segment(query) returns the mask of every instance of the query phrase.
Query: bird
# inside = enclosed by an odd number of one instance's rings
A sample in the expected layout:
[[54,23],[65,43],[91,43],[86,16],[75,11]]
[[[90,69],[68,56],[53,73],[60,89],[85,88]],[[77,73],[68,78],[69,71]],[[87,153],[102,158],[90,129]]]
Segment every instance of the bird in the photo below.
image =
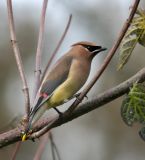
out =
[[29,119],[28,124],[22,136],[22,141],[26,140],[29,133],[32,129],[35,123],[36,123],[46,110],[53,108],[60,114],[62,113],[55,107],[57,107],[63,104],[68,101],[72,98],[76,96],[75,95],[84,85],[88,78],[90,72],[92,60],[98,53],[107,50],[104,47],[96,45],[96,43],[84,41],[82,41],[73,44],[68,52],[62,56],[46,74],[44,78],[38,91],[38,97],[36,102],[29,115]]

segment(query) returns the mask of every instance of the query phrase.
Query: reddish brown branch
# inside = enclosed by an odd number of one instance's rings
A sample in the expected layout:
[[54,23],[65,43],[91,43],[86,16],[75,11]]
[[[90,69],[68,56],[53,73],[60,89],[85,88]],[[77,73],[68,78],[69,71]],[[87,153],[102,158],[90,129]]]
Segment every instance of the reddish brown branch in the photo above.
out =
[[20,75],[23,85],[23,89],[25,100],[25,106],[26,114],[26,118],[28,121],[28,116],[30,109],[30,105],[29,92],[27,82],[25,76],[23,64],[22,62],[20,53],[16,37],[14,22],[13,13],[12,4],[11,0],[7,0],[8,17],[9,25],[10,34],[11,38],[11,42],[13,50],[17,65]]
[[[50,137],[50,142],[51,142],[52,159],[54,160],[56,159],[56,156],[57,156],[58,160],[61,160],[61,158],[57,147],[54,141],[53,135],[50,133],[49,137]],[[55,155],[57,155],[55,156]],[[55,153],[56,153],[56,154]]]
[[[28,116],[30,109],[30,105],[29,92],[25,76],[24,72],[24,68],[22,62],[19,49],[17,42],[15,30],[13,14],[12,4],[11,0],[7,0],[7,5],[8,15],[9,27],[10,31],[11,41],[12,46],[16,61],[17,65],[20,75],[23,85],[23,89],[25,100],[25,105],[26,117],[27,122],[28,120]],[[17,154],[20,147],[21,142],[18,142],[14,151],[12,155],[12,159],[14,160],[15,159]]]
[[[105,92],[98,95],[93,99],[79,105],[78,108],[77,107],[71,115],[66,114],[64,115],[63,116],[63,122],[61,118],[60,118],[47,129],[51,129],[58,126],[68,122],[87,113],[104,105],[110,102],[128,92],[130,88],[136,81],[140,82],[144,82],[145,80],[145,68],[143,68],[136,74],[132,77],[117,86],[106,91]],[[21,131],[23,131],[19,128],[15,128],[15,129],[9,131],[2,134],[0,134],[0,148],[11,144],[21,140]],[[56,118],[55,116],[45,119],[43,119],[38,122],[34,128],[35,133],[32,134],[34,135],[31,135],[30,139],[39,137],[42,135],[41,132],[43,130],[39,130],[50,124],[51,120]],[[37,132],[38,131],[40,132]]]
[[39,146],[38,147],[36,151],[36,153],[33,160],[40,160],[41,158],[47,143],[48,143],[49,132],[48,134],[48,132],[40,138]]
[[51,64],[59,49],[67,33],[71,23],[72,18],[72,14],[71,16],[70,14],[69,19],[67,23],[64,31],[56,47],[49,60],[46,66],[42,76],[41,82],[42,82],[47,71]]
[[41,15],[40,25],[39,32],[38,41],[36,54],[36,58],[35,71],[35,75],[36,79],[35,84],[34,95],[34,99],[40,86],[40,82],[41,68],[41,62],[42,52],[42,48],[44,36],[44,28],[45,22],[46,12],[48,0],[44,0],[43,3],[43,5]]
[[[13,14],[12,4],[11,0],[7,0],[7,4],[8,16],[9,26],[11,41],[12,46],[13,50],[17,65],[19,72],[23,85],[23,94],[24,92],[25,103],[26,121],[28,121],[28,117],[30,109],[30,102],[29,95],[29,91],[27,83],[25,76],[23,64],[21,58],[19,47],[17,41],[15,29]],[[21,142],[18,142],[14,151],[12,155],[12,160],[14,160],[15,159],[21,144]]]
[[95,109],[119,97],[128,92],[133,83],[137,82],[136,81],[140,82],[144,82],[145,80],[145,68],[144,68],[137,73],[137,74],[130,78],[126,81],[113,88],[112,88],[105,92],[95,97],[94,100],[88,101],[85,103],[79,105],[78,108],[76,108],[72,114],[63,114],[62,117],[55,116],[51,121],[49,120],[48,124],[45,128],[45,125],[42,127],[43,129],[33,134],[32,137],[33,138],[39,137],[43,135],[45,130],[46,131],[47,131],[57,126],[65,123],[72,120]]
[[[44,36],[44,31],[46,12],[48,1],[49,0],[44,0],[43,3],[41,14],[40,26],[39,31],[38,41],[36,55],[35,73],[35,83],[33,97],[33,102],[37,94],[37,92],[40,86],[40,82],[41,70],[41,62],[42,52],[42,48]],[[40,159],[44,149],[46,143],[44,142],[47,142],[46,136],[45,135],[41,137],[39,146],[38,147],[36,153],[34,157],[35,160],[39,160]]]
[[15,160],[16,158],[16,156],[19,150],[22,143],[20,142],[22,141],[20,141],[16,143],[16,147],[14,149],[11,160]]

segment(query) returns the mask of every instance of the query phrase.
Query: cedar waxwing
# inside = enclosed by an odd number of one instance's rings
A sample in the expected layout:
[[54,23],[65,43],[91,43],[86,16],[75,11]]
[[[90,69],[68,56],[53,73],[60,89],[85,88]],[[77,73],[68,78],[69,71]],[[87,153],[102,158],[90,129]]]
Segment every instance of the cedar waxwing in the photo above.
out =
[[92,59],[100,52],[105,50],[107,49],[100,46],[96,46],[96,44],[89,42],[79,42],[74,44],[73,44],[71,49],[63,56],[59,59],[51,70],[46,74],[38,92],[38,99],[35,104],[30,113],[29,118],[28,126],[27,126],[25,131],[23,134],[22,141],[26,141],[27,135],[32,128],[35,123],[43,114],[46,110],[52,108],[52,107],[58,112],[60,111],[54,107],[56,107],[64,103],[68,100],[74,97],[75,93],[81,89],[81,88],[85,83],[89,75]]

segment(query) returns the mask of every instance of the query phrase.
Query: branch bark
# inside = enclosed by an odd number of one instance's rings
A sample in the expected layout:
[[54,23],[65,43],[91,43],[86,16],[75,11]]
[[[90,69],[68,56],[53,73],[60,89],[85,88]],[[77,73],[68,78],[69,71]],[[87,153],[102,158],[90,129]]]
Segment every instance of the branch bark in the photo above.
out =
[[[60,118],[48,128],[49,130],[55,127],[59,126],[85,114],[106,104],[110,102],[128,92],[130,88],[136,81],[140,82],[144,82],[145,80],[145,68],[143,68],[136,74],[132,77],[120,84],[115,87],[108,90],[96,96],[96,98],[89,100],[84,103],[80,104],[76,110],[70,115],[68,117],[68,114],[64,115],[62,119]],[[0,134],[0,148],[11,144],[21,140],[21,133],[22,129],[20,128],[16,128],[14,129],[9,131],[2,134]],[[38,131],[40,132],[33,133],[30,138],[36,138],[41,136],[42,135],[40,131],[41,131],[40,129],[45,127],[46,125],[50,124],[51,120],[56,118],[55,115],[54,117],[50,117],[46,119],[43,119],[38,122],[34,128],[34,131]]]
[[[20,53],[19,47],[17,41],[15,29],[13,14],[12,2],[11,0],[7,0],[8,19],[9,24],[9,28],[10,32],[11,42],[15,58],[18,69],[21,79],[23,85],[23,89],[22,89],[24,94],[25,102],[25,108],[26,118],[25,116],[26,121],[28,121],[28,117],[30,109],[30,104],[29,91],[25,75],[24,70],[24,69]],[[16,147],[12,155],[12,159],[14,160],[16,157],[16,156],[21,144],[21,142],[18,142],[16,145]]]
[[17,65],[18,69],[23,85],[23,89],[25,100],[25,104],[26,118],[28,121],[28,115],[30,110],[30,106],[29,91],[25,75],[24,70],[24,69],[20,53],[19,47],[17,41],[15,29],[14,22],[13,13],[12,4],[11,0],[7,0],[7,4],[8,16],[9,26],[11,41],[12,46],[13,50]]
[[21,142],[20,140],[18,143],[17,141],[15,148],[14,146],[14,150],[11,157],[12,157],[11,160],[15,160],[18,152],[22,143]]
[[145,68],[144,68],[135,75],[131,78],[115,87],[99,95],[94,99],[90,101],[88,101],[84,103],[79,105],[77,109],[71,114],[63,114],[62,117],[57,116],[50,122],[48,124],[43,130],[41,130],[35,133],[30,137],[34,138],[39,137],[43,135],[45,133],[44,130],[46,128],[47,132],[48,131],[52,128],[56,127],[74,119],[91,111],[95,109],[100,107],[101,106],[110,102],[128,92],[131,86],[137,81],[137,82],[141,82],[145,81]]
[[33,96],[33,100],[34,100],[38,90],[40,86],[40,82],[41,68],[41,62],[42,52],[42,48],[44,36],[44,28],[45,22],[46,12],[48,0],[44,0],[43,3],[42,11],[41,16],[40,25],[39,32],[38,41],[36,54],[36,58],[35,73],[35,84]]
[[38,147],[36,151],[36,153],[33,159],[34,160],[41,160],[41,158],[47,143],[48,143],[49,133],[48,131],[47,133],[40,138],[39,146]]

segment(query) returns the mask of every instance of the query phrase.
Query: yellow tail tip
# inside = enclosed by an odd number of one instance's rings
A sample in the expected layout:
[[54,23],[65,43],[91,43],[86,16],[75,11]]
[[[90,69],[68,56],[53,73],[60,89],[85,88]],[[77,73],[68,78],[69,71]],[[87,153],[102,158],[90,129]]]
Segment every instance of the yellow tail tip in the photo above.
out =
[[26,132],[22,137],[22,141],[25,141],[27,137]]

